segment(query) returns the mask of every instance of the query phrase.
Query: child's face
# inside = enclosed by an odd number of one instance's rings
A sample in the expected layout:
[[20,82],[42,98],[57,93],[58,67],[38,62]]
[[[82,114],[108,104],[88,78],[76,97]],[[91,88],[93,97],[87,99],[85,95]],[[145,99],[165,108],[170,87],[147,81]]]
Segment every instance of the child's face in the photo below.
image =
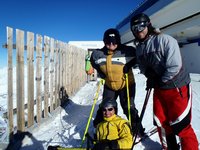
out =
[[107,118],[108,118],[114,115],[115,113],[115,111],[113,107],[107,107],[102,109],[103,113],[103,116]]

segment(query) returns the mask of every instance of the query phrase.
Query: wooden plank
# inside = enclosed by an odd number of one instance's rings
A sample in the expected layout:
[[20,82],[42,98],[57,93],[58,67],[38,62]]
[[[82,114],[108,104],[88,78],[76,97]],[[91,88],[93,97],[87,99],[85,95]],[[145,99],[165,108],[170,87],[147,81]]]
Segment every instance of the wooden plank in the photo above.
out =
[[58,83],[59,79],[58,81],[59,77],[59,70],[58,72],[59,68],[59,64],[58,66],[59,60],[58,53],[59,45],[57,39],[55,42],[56,47],[55,45],[55,98],[56,104],[59,100],[59,81]]
[[[60,59],[59,64],[59,88],[60,90],[62,86],[63,88],[63,48],[62,43],[63,42],[59,41],[59,59],[60,57],[59,61]],[[58,103],[57,104],[58,106]]]
[[13,60],[12,62],[13,56],[13,47],[12,49],[13,41],[13,29],[9,27],[7,27],[7,42],[8,48],[7,46],[8,54],[8,71],[7,69],[8,77],[8,92],[7,90],[8,94],[8,103],[7,101],[8,113],[9,133],[12,133],[14,131],[13,124]]
[[53,81],[54,83],[54,40],[52,37],[50,41],[51,42],[50,45],[50,112],[54,111],[53,110],[54,95],[53,91],[54,92],[53,88],[54,89],[53,85],[54,87],[54,85]]
[[[74,96],[75,92],[75,82],[74,78],[76,74],[75,73],[75,65],[74,61],[75,51],[74,49],[75,49],[75,46],[73,50],[71,52],[72,57],[71,58],[71,68],[72,72],[70,72],[74,75],[72,77],[71,75],[71,79],[72,93]],[[72,85],[72,83],[73,83],[73,84]]]
[[66,87],[66,74],[67,76],[66,71],[66,67],[67,63],[66,58],[67,52],[66,54],[67,48],[66,47],[66,43],[63,43],[63,61],[64,59],[63,64],[63,70],[64,68],[63,77],[63,86]]
[[44,36],[44,117],[47,117],[48,115],[49,98],[49,62],[50,58],[49,60],[50,43],[50,38],[46,36]]
[[28,95],[27,93],[28,97],[28,127],[32,126],[34,123],[34,62],[33,64],[34,60],[34,33],[30,32],[27,32],[27,79]]
[[73,85],[72,82],[73,84],[72,78],[72,74],[74,73],[73,70],[72,58],[73,60],[72,56],[73,46],[70,45],[69,50],[69,58],[68,56],[69,62],[69,72],[70,70],[69,79],[69,87],[68,85],[69,91],[69,95],[71,96],[73,92]]
[[66,50],[67,48],[66,53],[66,91],[69,96],[70,91],[69,87],[70,89],[70,82],[69,79],[70,81],[69,76],[70,72],[69,67],[69,53],[70,49],[69,51],[70,47],[69,44],[66,44]]
[[[6,48],[8,48],[8,46],[9,45],[5,44],[1,47]],[[24,50],[27,50],[28,48],[28,46],[26,45],[24,45]],[[13,49],[16,49],[16,44],[13,44],[12,48],[13,46]],[[34,51],[36,51],[36,47],[34,45]],[[42,51],[44,51],[44,48],[42,48]]]
[[16,67],[16,85],[17,93],[16,91],[17,97],[16,95],[17,107],[17,130],[22,131],[24,131],[25,127],[24,109],[24,31],[17,29],[16,30],[16,62],[17,60]]
[[37,122],[39,123],[41,122],[42,112],[42,99],[41,101],[42,93],[41,83],[42,77],[42,73],[41,75],[42,69],[41,65],[42,57],[42,36],[37,34],[36,37],[37,42],[36,45],[36,93],[37,109]]

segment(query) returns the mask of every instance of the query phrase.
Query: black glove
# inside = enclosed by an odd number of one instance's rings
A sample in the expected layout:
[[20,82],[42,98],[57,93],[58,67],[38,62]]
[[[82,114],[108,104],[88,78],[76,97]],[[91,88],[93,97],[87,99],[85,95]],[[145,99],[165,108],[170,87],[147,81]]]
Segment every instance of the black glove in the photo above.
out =
[[125,74],[129,72],[129,68],[125,65],[123,68],[123,73],[125,73]]
[[157,87],[156,86],[156,84],[155,80],[151,79],[153,78],[148,78],[146,82],[146,90],[153,88]]
[[109,142],[100,142],[96,144],[95,144],[93,148],[93,150],[109,150],[110,149],[109,146]]
[[58,150],[58,148],[62,148],[60,146],[56,145],[54,146],[48,146],[47,150]]
[[128,73],[131,68],[135,66],[137,62],[136,63],[136,58],[133,58],[132,60],[125,64],[124,68],[123,69],[123,73]]
[[158,77],[157,73],[151,68],[148,67],[146,70],[144,75],[147,77],[145,78],[149,78],[154,79]]
[[94,150],[114,150],[119,149],[119,148],[117,140],[111,140],[113,141],[109,140],[104,140],[106,141],[102,141],[96,144],[95,145],[93,149]]
[[109,148],[113,150],[119,149],[119,146],[117,140],[113,140],[109,142]]
[[148,67],[147,68],[145,72],[145,75],[147,79],[146,84],[146,90],[150,89],[151,88],[156,88],[154,87],[158,86],[158,82],[159,76],[157,74],[152,68]]

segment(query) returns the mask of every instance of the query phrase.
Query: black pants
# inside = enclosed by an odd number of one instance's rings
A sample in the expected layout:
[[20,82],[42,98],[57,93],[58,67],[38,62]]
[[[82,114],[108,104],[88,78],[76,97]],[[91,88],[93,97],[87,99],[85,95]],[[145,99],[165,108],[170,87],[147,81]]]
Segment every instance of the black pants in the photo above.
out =
[[[103,99],[104,99],[108,97],[117,100],[118,96],[119,96],[121,106],[123,110],[123,112],[127,117],[128,119],[128,105],[127,94],[127,90],[125,86],[123,89],[116,91],[113,90],[109,88],[105,85],[104,86],[103,95]],[[135,100],[135,87],[136,87],[135,83],[131,85],[129,85],[130,107],[131,117],[131,124],[133,132],[133,134],[135,130],[137,125],[139,122],[138,110],[135,107],[134,98]],[[96,127],[98,123],[100,123],[103,119],[103,115],[101,110],[99,109],[98,109],[96,117],[93,122],[94,127]],[[140,122],[140,129],[142,130],[138,132],[142,135],[143,133],[144,135],[144,130]]]

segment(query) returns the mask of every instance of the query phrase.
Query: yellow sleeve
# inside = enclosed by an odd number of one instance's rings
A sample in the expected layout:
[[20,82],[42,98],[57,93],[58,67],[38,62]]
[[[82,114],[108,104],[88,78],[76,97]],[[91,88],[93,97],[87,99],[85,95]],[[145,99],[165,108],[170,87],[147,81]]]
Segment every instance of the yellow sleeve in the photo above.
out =
[[119,144],[120,149],[131,149],[133,142],[133,138],[131,130],[129,125],[128,122],[124,122],[120,127],[119,134],[119,140],[117,140],[118,142],[118,146]]

